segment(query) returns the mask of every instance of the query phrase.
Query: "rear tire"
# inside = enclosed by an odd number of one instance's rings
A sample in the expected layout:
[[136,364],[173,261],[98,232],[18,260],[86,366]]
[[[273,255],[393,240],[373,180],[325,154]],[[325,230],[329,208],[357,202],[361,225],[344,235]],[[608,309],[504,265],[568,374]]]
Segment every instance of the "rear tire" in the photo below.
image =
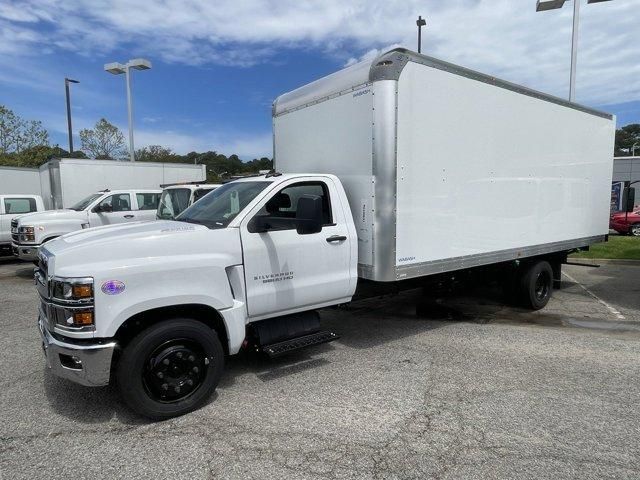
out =
[[551,297],[553,289],[553,271],[551,265],[546,261],[539,261],[529,265],[523,273],[520,279],[520,297],[522,305],[526,308],[533,310],[538,310],[545,307]]
[[202,406],[214,391],[220,379],[224,364],[224,353],[216,332],[201,322],[190,319],[176,318],[159,323],[142,331],[126,346],[118,363],[116,374],[118,386],[123,399],[131,409],[144,416],[154,420],[161,420],[185,414]]

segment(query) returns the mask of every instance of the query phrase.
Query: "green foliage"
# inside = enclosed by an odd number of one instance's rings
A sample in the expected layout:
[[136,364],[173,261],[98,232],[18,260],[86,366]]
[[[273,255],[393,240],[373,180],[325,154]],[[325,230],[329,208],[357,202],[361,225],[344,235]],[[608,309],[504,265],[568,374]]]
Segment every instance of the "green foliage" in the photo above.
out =
[[102,117],[96,124],[94,129],[84,129],[79,132],[83,150],[91,157],[98,159],[125,159],[128,155],[128,151],[125,144],[124,136],[119,129]]
[[0,165],[14,166],[18,167],[37,168],[52,158],[87,158],[83,151],[75,151],[71,153],[61,148],[58,145],[54,146],[40,145],[24,149],[18,153],[14,152],[6,154],[0,153]]
[[632,154],[632,148],[635,143],[636,147],[636,155],[640,155],[640,124],[630,124],[616,130],[615,141],[614,156],[626,156]]
[[595,244],[590,247],[589,251],[571,255],[571,257],[580,258],[603,259],[617,259],[640,260],[640,238],[631,236],[611,235],[608,242]]
[[15,153],[19,153],[26,149],[29,149],[38,146],[49,146],[49,137],[47,132],[40,121],[29,120],[25,120],[3,105],[0,105],[0,155],[5,155]]

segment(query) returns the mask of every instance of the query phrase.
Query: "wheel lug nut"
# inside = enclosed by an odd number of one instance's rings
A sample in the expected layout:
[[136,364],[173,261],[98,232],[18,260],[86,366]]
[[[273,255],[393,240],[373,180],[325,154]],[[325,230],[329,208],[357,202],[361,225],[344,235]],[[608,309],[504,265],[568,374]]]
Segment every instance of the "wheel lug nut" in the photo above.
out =
[[194,385],[193,384],[193,381],[190,379],[189,379],[185,382],[190,386]]
[[189,361],[192,362],[196,359],[195,358],[193,355],[190,355],[188,358]]
[[169,359],[165,359],[161,362],[165,365],[169,365],[170,362]]
[[176,357],[177,355],[177,358],[181,359],[183,355],[182,352],[177,352]]
[[157,377],[161,379],[162,379],[164,375],[163,374],[162,372],[157,372]]
[[181,390],[179,386],[176,386],[174,389],[174,390],[176,393],[180,393],[180,389]]
[[197,367],[193,367],[192,370],[194,373],[198,373],[199,372],[199,368],[196,366]]
[[164,383],[165,384],[162,384],[161,388],[164,390],[168,390],[168,384]]

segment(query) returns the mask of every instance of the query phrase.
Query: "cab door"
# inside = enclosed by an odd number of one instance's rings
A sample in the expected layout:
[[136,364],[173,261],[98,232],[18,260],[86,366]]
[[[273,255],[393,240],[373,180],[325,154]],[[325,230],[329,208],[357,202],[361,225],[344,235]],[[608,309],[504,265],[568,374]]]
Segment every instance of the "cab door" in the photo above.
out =
[[[352,295],[350,277],[351,239],[340,204],[332,201],[338,195],[334,183],[326,177],[301,181],[292,180],[259,204],[241,223],[241,236],[243,248],[248,313],[251,318],[318,307],[348,301]],[[322,197],[323,226],[320,232],[308,234],[297,233],[296,218],[298,203],[302,196]],[[257,217],[278,218],[273,228],[267,231],[256,231]]]
[[132,209],[131,196],[129,193],[116,193],[104,197],[96,206],[92,208],[89,214],[89,223],[91,227],[116,224],[132,221],[136,219],[135,213]]
[[135,196],[136,198],[136,206],[134,221],[148,221],[155,220],[160,197],[160,192],[136,192]]

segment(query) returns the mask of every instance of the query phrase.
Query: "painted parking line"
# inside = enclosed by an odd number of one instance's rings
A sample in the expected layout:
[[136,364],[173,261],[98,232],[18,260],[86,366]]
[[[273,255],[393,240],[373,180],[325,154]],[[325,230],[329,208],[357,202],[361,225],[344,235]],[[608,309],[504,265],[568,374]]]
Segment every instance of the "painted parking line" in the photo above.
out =
[[589,295],[597,301],[608,309],[617,319],[621,320],[625,320],[624,315],[614,307],[609,304],[603,300],[590,290],[579,282],[574,278],[568,274],[564,272],[561,273],[570,280],[578,285]]

